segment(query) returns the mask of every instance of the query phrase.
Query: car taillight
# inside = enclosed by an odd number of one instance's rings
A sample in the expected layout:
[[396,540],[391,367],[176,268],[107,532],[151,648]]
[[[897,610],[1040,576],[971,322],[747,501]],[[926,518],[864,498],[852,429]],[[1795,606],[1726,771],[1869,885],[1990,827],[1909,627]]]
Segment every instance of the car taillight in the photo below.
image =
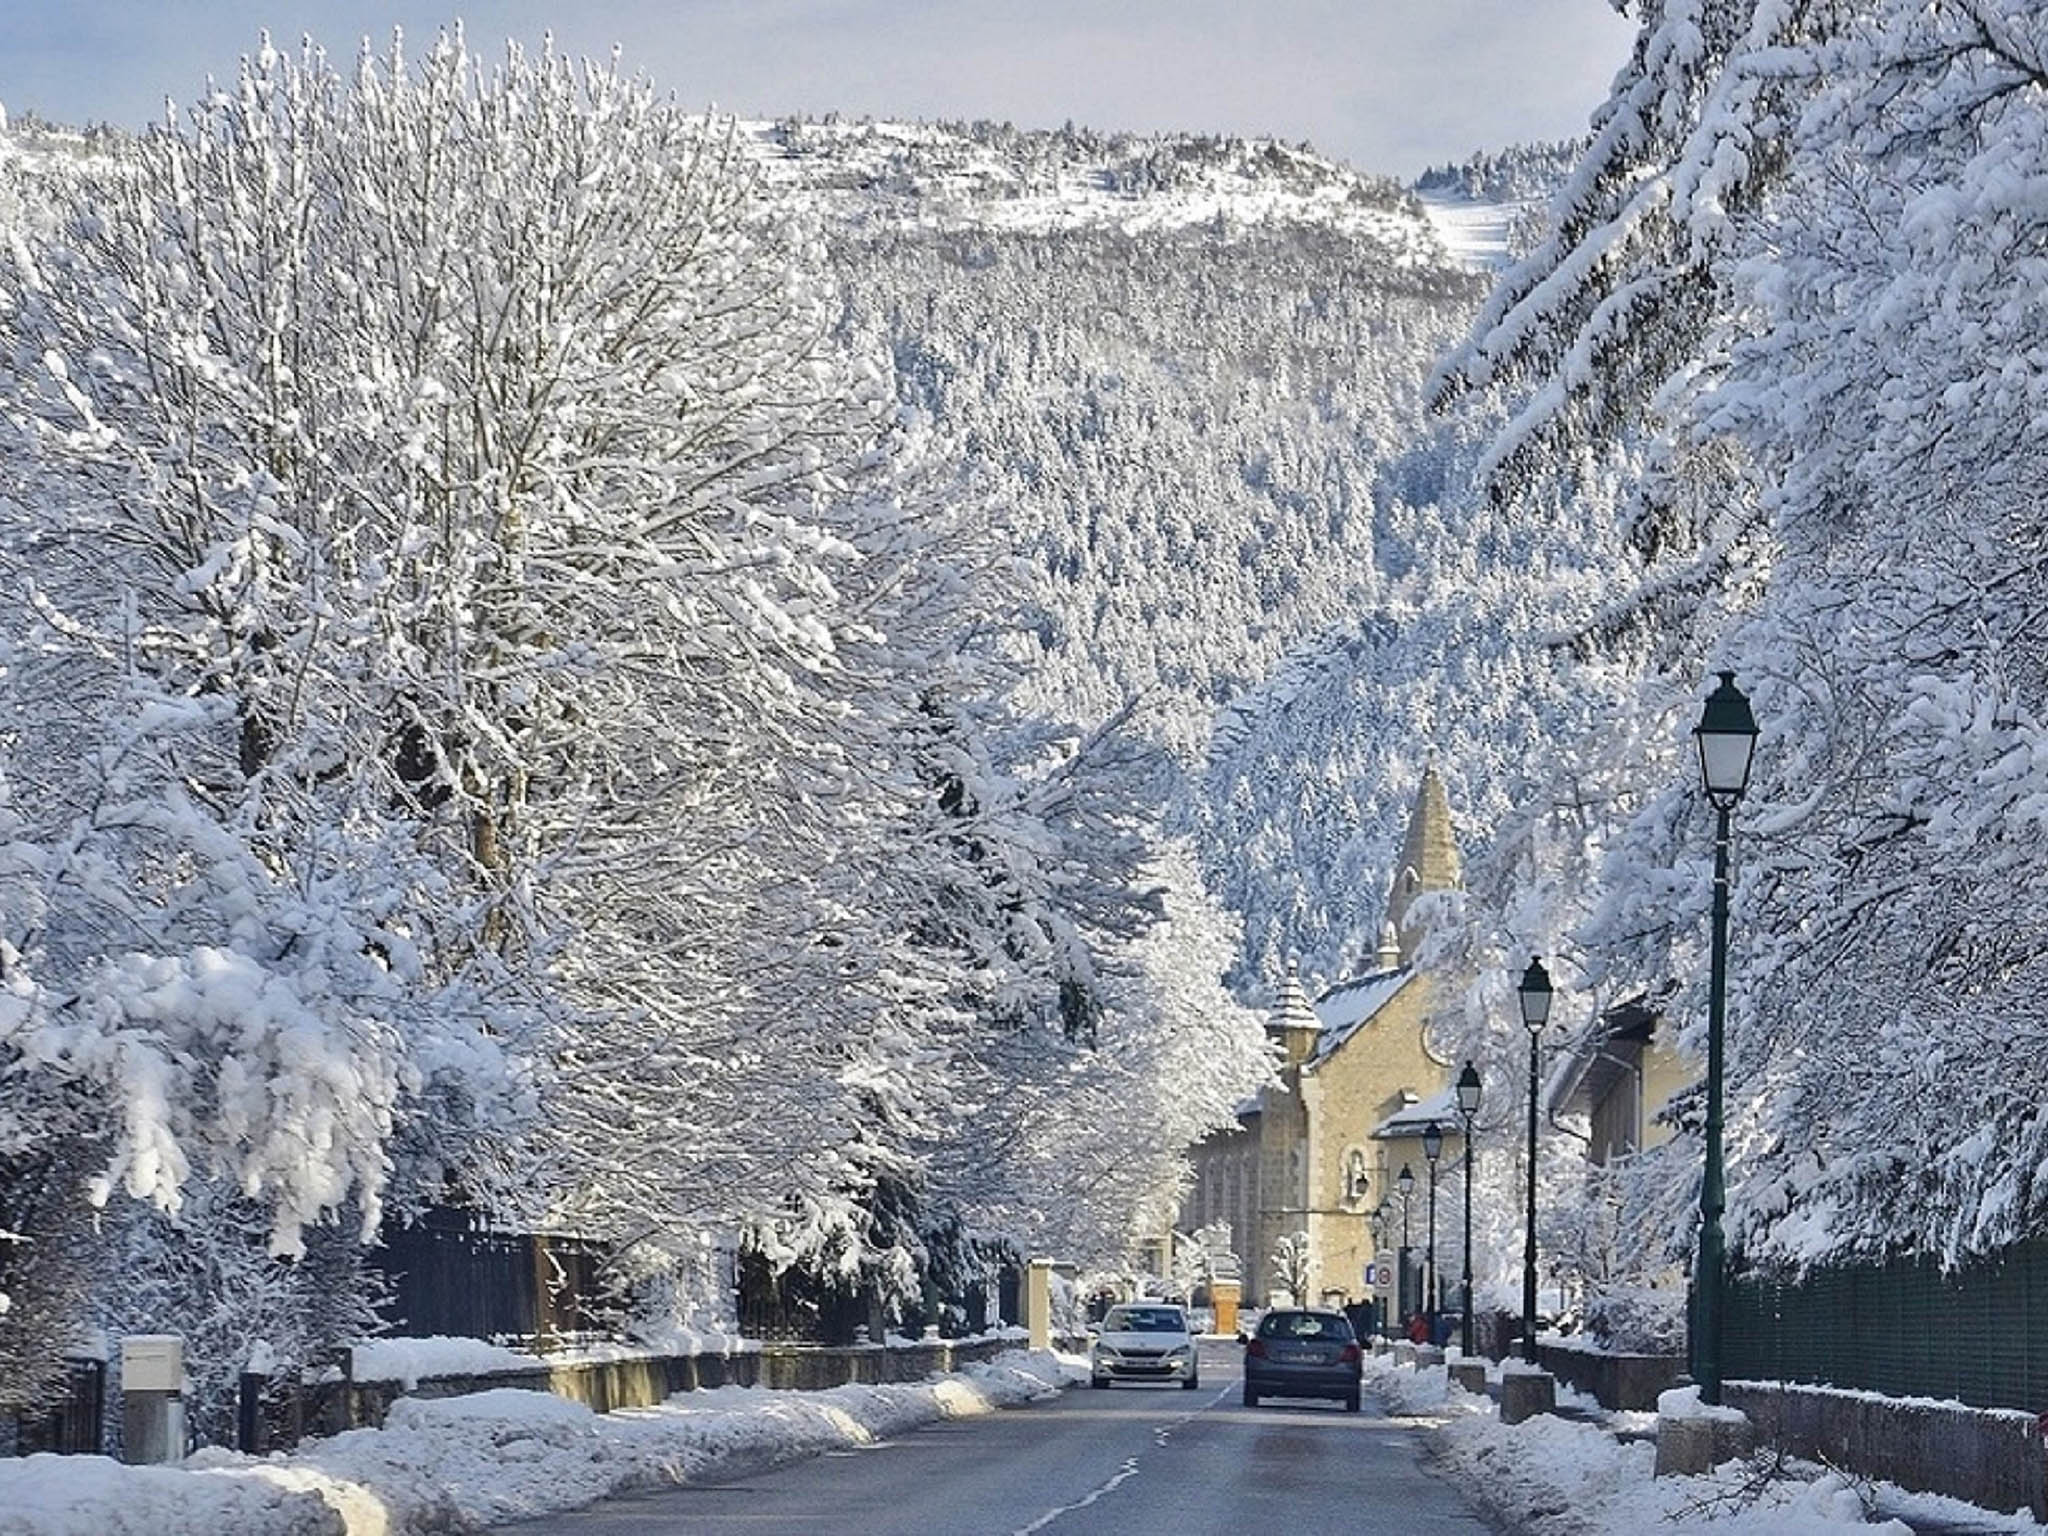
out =
[[1259,1338],[1254,1338],[1248,1344],[1246,1354],[1251,1357],[1265,1358],[1267,1353],[1265,1341]]
[[1361,1351],[1356,1342],[1344,1344],[1340,1353],[1340,1363],[1356,1363],[1361,1361]]

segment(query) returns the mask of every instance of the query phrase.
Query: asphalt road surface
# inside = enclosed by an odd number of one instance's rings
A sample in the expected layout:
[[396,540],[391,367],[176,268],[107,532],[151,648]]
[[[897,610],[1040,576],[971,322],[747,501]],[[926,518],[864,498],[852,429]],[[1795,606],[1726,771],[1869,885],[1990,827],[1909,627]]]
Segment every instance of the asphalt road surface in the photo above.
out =
[[1445,1482],[1420,1468],[1417,1430],[1373,1413],[1348,1414],[1337,1404],[1281,1401],[1256,1409],[1243,1408],[1236,1346],[1205,1345],[1199,1390],[1131,1384],[1106,1391],[1071,1389],[1053,1399],[973,1419],[944,1421],[868,1448],[822,1456],[723,1484],[671,1489],[610,1500],[581,1511],[504,1528],[537,1536],[655,1536],[659,1533],[742,1533],[751,1536],[1121,1536],[1269,1533],[1273,1536],[1375,1536],[1483,1536],[1491,1529]]

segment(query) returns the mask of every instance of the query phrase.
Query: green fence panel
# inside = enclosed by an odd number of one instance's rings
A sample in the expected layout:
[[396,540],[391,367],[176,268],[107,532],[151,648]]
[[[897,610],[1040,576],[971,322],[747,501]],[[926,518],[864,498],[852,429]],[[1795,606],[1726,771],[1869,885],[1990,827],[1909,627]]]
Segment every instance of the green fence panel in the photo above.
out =
[[1779,1331],[1776,1316],[1776,1295],[1778,1287],[1753,1275],[1732,1281],[1724,1298],[1723,1375],[1735,1379],[1777,1379],[1781,1373],[1775,1346]]
[[1884,1326],[1889,1337],[1877,1345],[1875,1389],[1897,1397],[1925,1395],[1925,1362],[1930,1342],[1926,1333],[1937,1312],[1936,1302],[1918,1284],[1911,1264],[1873,1271],[1872,1283],[1886,1299]]
[[2048,1239],[2033,1239],[1947,1275],[1933,1259],[1905,1256],[1886,1264],[1813,1269],[1789,1282],[1739,1270],[1730,1274],[1724,1314],[1724,1370],[1729,1377],[1793,1381],[2039,1412],[2048,1406]]
[[2048,1409],[2048,1243],[2032,1243],[2013,1256],[2013,1263],[2025,1273],[2025,1319],[2019,1328],[2019,1342],[2028,1366],[2028,1382],[2025,1386],[2025,1400],[2010,1406]]

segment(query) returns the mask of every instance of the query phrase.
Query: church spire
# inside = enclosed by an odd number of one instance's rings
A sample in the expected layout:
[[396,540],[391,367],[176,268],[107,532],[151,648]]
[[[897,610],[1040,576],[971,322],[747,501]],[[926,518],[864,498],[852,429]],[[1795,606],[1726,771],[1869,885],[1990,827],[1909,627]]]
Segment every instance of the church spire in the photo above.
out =
[[1386,922],[1398,939],[1400,963],[1412,965],[1421,935],[1411,930],[1406,920],[1412,902],[1428,892],[1456,889],[1462,884],[1461,866],[1446,791],[1432,759],[1426,766],[1416,796],[1399,860],[1396,865],[1387,904]]

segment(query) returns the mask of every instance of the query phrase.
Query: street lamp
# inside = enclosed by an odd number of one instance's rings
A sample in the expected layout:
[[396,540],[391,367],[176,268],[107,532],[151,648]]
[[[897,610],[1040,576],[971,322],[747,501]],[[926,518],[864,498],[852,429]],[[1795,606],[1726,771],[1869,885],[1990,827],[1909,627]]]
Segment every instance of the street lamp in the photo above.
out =
[[1424,1309],[1428,1316],[1432,1345],[1437,1341],[1436,1333],[1439,1304],[1435,1250],[1436,1240],[1436,1200],[1439,1165],[1443,1139],[1441,1128],[1433,1119],[1424,1129],[1422,1141],[1428,1176],[1428,1226],[1424,1294]]
[[1408,1258],[1410,1250],[1410,1201],[1416,1180],[1409,1165],[1404,1163],[1396,1180],[1401,1195],[1402,1233],[1399,1257],[1399,1280],[1397,1297],[1404,1324],[1412,1309],[1408,1305],[1408,1285],[1409,1281]]
[[1538,1362],[1535,1328],[1537,1285],[1536,1188],[1538,1081],[1539,1040],[1548,1019],[1553,993],[1552,983],[1539,959],[1533,957],[1518,986],[1522,1018],[1530,1038],[1528,1116],[1527,1191],[1523,1289],[1523,1356],[1530,1365]]
[[1347,1160],[1345,1200],[1349,1203],[1355,1204],[1363,1201],[1369,1186],[1369,1175],[1365,1155],[1362,1150],[1353,1148]]
[[1464,1126],[1464,1203],[1461,1354],[1470,1359],[1475,1353],[1473,1305],[1472,1246],[1472,1177],[1474,1120],[1480,1106],[1481,1080],[1474,1064],[1468,1060],[1455,1085],[1456,1100]]
[[1759,730],[1746,697],[1735,685],[1733,672],[1723,670],[1694,731],[1707,795],[1717,814],[1713,889],[1704,1174],[1701,1190],[1701,1231],[1698,1245],[1691,1369],[1705,1404],[1721,1403],[1721,1340],[1725,1189],[1723,1158],[1723,1093],[1727,931],[1729,908],[1729,850],[1731,813],[1747,789]]

